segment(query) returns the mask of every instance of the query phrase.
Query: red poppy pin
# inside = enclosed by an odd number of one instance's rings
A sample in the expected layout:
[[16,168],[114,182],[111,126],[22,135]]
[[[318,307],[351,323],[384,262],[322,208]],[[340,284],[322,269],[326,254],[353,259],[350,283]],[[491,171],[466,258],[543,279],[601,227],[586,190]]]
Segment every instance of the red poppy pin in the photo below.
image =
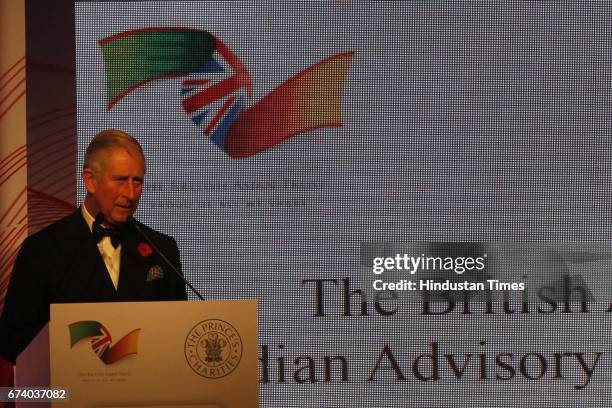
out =
[[150,256],[153,252],[151,248],[147,243],[142,242],[138,244],[137,249],[139,253],[142,257],[146,257]]

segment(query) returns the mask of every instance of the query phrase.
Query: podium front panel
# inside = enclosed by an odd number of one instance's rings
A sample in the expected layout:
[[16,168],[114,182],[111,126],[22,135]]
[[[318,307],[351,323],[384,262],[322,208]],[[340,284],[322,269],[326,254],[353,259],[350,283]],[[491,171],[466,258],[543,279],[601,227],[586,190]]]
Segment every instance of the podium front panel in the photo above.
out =
[[149,406],[196,407],[258,407],[257,313],[255,300],[236,300],[231,301],[181,302],[143,302],[51,305],[50,337],[51,383],[54,387],[70,389],[70,402],[53,404],[62,407],[145,407]]

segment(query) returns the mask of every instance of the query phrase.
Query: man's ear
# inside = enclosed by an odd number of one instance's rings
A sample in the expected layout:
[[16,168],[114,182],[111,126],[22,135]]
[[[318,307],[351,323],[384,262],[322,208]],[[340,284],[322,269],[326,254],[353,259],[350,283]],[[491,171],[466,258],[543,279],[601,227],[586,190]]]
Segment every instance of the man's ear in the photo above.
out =
[[85,185],[87,189],[88,193],[93,194],[95,193],[97,186],[97,180],[95,175],[91,169],[84,169],[82,173],[82,178]]

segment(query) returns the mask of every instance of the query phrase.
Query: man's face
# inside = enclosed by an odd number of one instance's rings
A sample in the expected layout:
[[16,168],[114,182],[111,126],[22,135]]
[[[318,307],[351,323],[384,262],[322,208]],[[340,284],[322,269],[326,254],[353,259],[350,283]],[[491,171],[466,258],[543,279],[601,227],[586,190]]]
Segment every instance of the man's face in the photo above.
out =
[[90,197],[86,199],[87,207],[94,217],[99,212],[104,214],[106,223],[112,225],[122,225],[134,213],[138,205],[141,194],[145,171],[145,164],[144,159],[138,151],[128,150],[124,148],[118,148],[107,151],[103,169],[96,175],[90,170],[86,169],[82,174]]

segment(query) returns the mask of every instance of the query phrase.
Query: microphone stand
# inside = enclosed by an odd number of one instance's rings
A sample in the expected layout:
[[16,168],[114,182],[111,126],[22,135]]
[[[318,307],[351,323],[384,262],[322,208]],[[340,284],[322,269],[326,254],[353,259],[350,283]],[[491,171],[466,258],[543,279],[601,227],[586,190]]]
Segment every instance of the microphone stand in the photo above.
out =
[[137,221],[132,217],[130,217],[127,223],[135,228],[145,239],[148,243],[153,249],[170,267],[179,278],[195,293],[200,300],[204,300],[203,296],[199,293],[183,275],[175,266],[159,249],[137,223]]

